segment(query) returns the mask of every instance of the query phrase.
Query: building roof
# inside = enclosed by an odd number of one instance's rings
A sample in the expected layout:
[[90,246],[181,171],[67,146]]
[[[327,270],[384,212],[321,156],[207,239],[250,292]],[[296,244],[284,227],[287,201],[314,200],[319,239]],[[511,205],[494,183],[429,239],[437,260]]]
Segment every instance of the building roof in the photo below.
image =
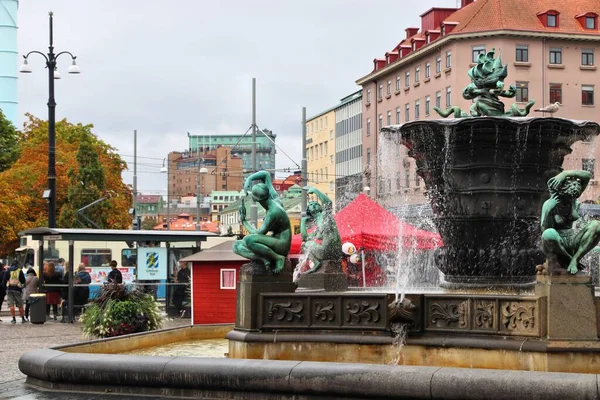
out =
[[[578,39],[600,40],[600,29],[586,29],[576,18],[590,13],[595,14],[600,14],[600,1],[596,0],[478,0],[457,10],[442,21],[441,25],[452,26],[444,36],[440,36],[416,50],[376,68],[371,72],[357,80],[357,84],[363,84],[374,78],[373,75],[394,68],[393,65],[401,65],[410,56],[433,49],[442,41],[451,40],[456,37],[472,34],[501,31],[518,32],[525,34],[547,34],[567,38],[576,34]],[[554,11],[559,13],[559,27],[547,27],[541,22],[540,15],[548,11]],[[402,40],[392,51],[400,47],[407,48],[412,48],[412,42],[416,40],[424,40],[426,32],[420,31],[414,35]],[[438,32],[439,26],[435,30],[429,29],[429,33]],[[385,58],[380,60],[385,63]]]
[[161,196],[159,195],[146,195],[140,194],[136,196],[136,203],[141,204],[152,204],[159,203],[160,201]]
[[247,259],[236,254],[232,251],[233,243],[235,242],[235,238],[225,242],[206,250],[204,250],[186,257],[180,260],[186,262],[220,261],[248,261]]

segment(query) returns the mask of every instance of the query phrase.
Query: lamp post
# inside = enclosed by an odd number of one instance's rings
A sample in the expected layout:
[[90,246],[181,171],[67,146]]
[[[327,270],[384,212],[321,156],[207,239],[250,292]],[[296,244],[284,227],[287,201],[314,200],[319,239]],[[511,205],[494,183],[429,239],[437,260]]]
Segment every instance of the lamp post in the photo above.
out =
[[55,141],[55,110],[56,104],[54,96],[54,79],[60,79],[60,75],[57,69],[57,58],[63,54],[67,54],[71,56],[72,62],[68,69],[68,73],[73,74],[80,74],[80,69],[76,62],[76,56],[66,50],[55,54],[53,44],[53,13],[49,11],[49,46],[47,54],[37,51],[31,51],[24,56],[24,61],[20,69],[20,73],[31,73],[32,70],[28,63],[28,57],[32,54],[40,54],[46,61],[46,66],[48,70],[49,82],[48,117],[48,191],[47,195],[48,203],[48,228],[56,228],[56,198]]
[[[166,173],[167,175],[167,230],[170,230],[170,200],[169,173],[169,169],[168,158],[164,158],[163,161],[163,165],[161,169],[161,173]],[[165,168],[165,162],[167,162],[167,166]]]
[[201,216],[200,209],[200,199],[202,194],[201,191],[200,179],[200,175],[204,175],[208,174],[208,169],[204,165],[204,158],[200,158],[200,155],[198,154],[199,160],[198,158],[198,163],[197,184],[196,182],[197,187],[197,191],[196,224],[196,231],[200,231],[200,220]]

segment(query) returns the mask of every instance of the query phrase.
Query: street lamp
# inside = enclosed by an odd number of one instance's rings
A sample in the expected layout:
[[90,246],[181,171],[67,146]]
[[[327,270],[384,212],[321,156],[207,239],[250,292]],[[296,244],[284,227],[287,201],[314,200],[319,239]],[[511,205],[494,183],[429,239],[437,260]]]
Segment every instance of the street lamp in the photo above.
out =
[[55,144],[55,112],[56,104],[54,96],[54,79],[60,79],[60,75],[57,69],[57,58],[63,54],[71,55],[72,63],[68,70],[69,74],[78,74],[81,72],[76,62],[76,56],[67,51],[63,51],[57,54],[54,53],[53,40],[53,13],[49,11],[49,47],[47,55],[39,51],[31,51],[24,56],[23,64],[20,68],[20,73],[31,73],[32,69],[28,63],[28,57],[32,54],[38,54],[45,58],[49,76],[49,97],[47,105],[48,107],[48,191],[48,228],[56,228],[56,182],[55,157],[56,153]]
[[196,219],[197,223],[196,224],[196,231],[200,231],[200,220],[201,216],[200,209],[200,201],[201,195],[200,175],[204,175],[208,174],[208,169],[204,165],[204,158],[199,158],[198,166],[197,181],[197,205],[196,214],[197,212]]
[[[170,194],[169,181],[169,173],[168,162],[167,158],[163,158],[163,164],[160,171],[162,173],[166,173],[167,175],[167,230],[170,230],[170,199],[169,192]],[[165,167],[165,162],[167,162],[167,164]]]

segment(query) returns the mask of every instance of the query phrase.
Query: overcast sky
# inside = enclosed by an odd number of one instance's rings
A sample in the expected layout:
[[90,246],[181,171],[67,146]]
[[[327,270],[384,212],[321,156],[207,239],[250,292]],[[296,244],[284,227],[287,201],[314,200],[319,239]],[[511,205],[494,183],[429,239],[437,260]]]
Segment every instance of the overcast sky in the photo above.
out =
[[[37,50],[48,52],[48,10],[54,11],[55,52],[67,50],[75,54],[82,71],[82,75],[68,75],[69,56],[59,57],[59,70],[64,78],[56,83],[57,120],[66,117],[72,122],[94,123],[97,136],[115,147],[130,166],[130,171],[124,174],[125,181],[131,184],[133,175],[133,130],[138,129],[138,190],[143,193],[166,193],[166,176],[159,172],[168,151],[183,150],[188,147],[187,134],[244,133],[251,124],[251,77],[257,77],[257,125],[277,133],[277,145],[300,165],[301,155],[301,108],[305,105],[310,116],[334,105],[341,98],[359,89],[354,81],[371,71],[373,58],[382,56],[402,39],[408,26],[420,26],[419,15],[433,6],[454,7],[458,0],[421,0],[416,7],[409,0],[373,0],[369,2],[354,0],[235,0],[225,1],[185,0],[21,0],[19,7],[19,53]],[[47,77],[42,58],[31,56],[30,61],[34,74],[19,76],[19,127],[26,111],[47,119]],[[295,166],[280,150],[276,158],[277,169]]]

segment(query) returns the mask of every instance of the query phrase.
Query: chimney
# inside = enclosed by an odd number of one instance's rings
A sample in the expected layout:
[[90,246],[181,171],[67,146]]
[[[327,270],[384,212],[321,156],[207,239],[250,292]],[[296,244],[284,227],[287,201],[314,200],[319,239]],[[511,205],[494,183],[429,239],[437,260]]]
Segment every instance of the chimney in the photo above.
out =
[[461,0],[461,8],[463,8],[474,2],[476,0]]
[[419,28],[410,27],[405,29],[406,35],[406,39],[410,38],[418,33]]

